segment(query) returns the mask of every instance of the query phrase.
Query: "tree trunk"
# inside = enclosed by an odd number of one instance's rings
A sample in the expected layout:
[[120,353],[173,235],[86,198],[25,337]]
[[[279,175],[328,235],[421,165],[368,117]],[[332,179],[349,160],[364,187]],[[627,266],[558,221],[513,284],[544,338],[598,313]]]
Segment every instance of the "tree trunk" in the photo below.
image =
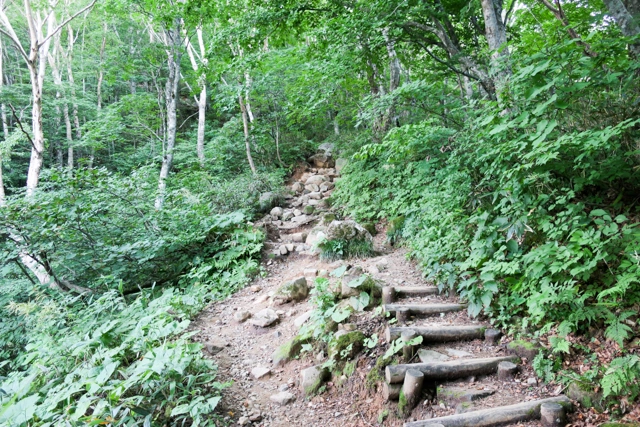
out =
[[[201,166],[204,167],[205,163],[204,140],[205,136],[206,114],[207,91],[206,78],[206,74],[202,73],[199,77],[198,83],[200,88],[200,93],[196,100],[198,107],[197,149],[197,155]],[[196,53],[195,49],[187,37],[185,40],[187,51],[193,70],[197,72],[200,69],[196,58]],[[203,38],[202,28],[198,27],[196,31],[198,39],[199,51],[199,57],[204,66],[207,63],[206,54]]]
[[503,0],[481,0],[485,26],[485,35],[491,54],[491,74],[494,76],[496,95],[499,101],[501,93],[510,74],[507,64],[502,64],[501,60],[508,57],[509,53],[506,35],[506,29],[502,17]]
[[[5,141],[9,136],[9,132],[7,119],[5,105],[4,103],[0,103],[0,114],[1,118],[3,135]],[[3,53],[2,37],[0,37],[0,91],[2,90],[4,83],[3,57],[4,51]],[[0,207],[3,203],[4,205],[5,195],[3,178],[2,161],[2,157],[0,154]],[[0,3],[0,7],[2,7],[1,1]]]
[[[70,85],[72,107],[73,107],[72,113],[76,136],[77,141],[81,139],[81,131],[78,113],[78,105],[76,100],[75,83],[72,68],[72,58],[74,42],[73,31],[70,25],[67,26],[68,32],[68,42],[67,53],[65,56],[68,78]],[[68,167],[73,169],[74,159],[74,153],[73,140],[69,131],[67,138],[69,142],[68,151]]]
[[[390,76],[389,89],[389,95],[399,87],[400,79],[401,69],[395,48],[395,42],[389,37],[388,28],[384,28],[382,32],[385,42],[389,59],[389,72]],[[391,122],[393,122],[395,118],[395,105],[394,101],[388,109],[383,120],[382,131],[386,133],[390,126]]]
[[241,91],[238,96],[239,103],[241,111],[243,123],[244,135],[245,145],[247,157],[252,173],[256,175],[256,169],[252,158],[251,151],[250,143],[249,126],[248,119],[247,110],[244,103],[242,91]]
[[[97,100],[97,114],[99,118],[101,113],[102,107],[102,86],[104,78],[104,55],[106,44],[107,23],[105,21],[103,24],[103,36],[99,56],[100,59],[96,92]],[[90,170],[93,166],[95,159],[95,147],[91,147],[90,152],[88,166]]]
[[[636,0],[627,0],[626,5],[620,0],[603,0],[608,9],[610,14],[614,19],[620,28],[624,36],[628,37],[632,37],[640,34],[640,5],[640,1]],[[631,53],[635,57],[640,56],[640,43],[636,43],[630,46]]]
[[180,33],[181,29],[180,20],[176,19],[175,29],[165,29],[165,38],[167,46],[168,64],[169,75],[168,76],[165,89],[166,105],[166,119],[167,123],[166,130],[166,145],[159,177],[158,192],[155,203],[155,208],[158,209],[162,208],[166,191],[166,181],[173,164],[173,153],[176,141],[177,123],[177,112],[178,92],[180,77],[180,63],[181,55],[180,48],[181,44]]

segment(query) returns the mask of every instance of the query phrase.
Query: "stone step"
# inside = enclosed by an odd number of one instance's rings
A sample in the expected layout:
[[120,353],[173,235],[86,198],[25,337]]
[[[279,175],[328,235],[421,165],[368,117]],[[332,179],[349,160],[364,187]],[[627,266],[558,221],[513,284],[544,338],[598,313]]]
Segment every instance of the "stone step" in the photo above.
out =
[[400,337],[403,332],[413,330],[418,335],[423,337],[423,342],[442,342],[481,339],[483,338],[486,327],[479,325],[445,326],[447,325],[435,325],[431,326],[392,327],[387,327],[385,334],[388,343]]
[[386,381],[390,384],[399,383],[403,382],[406,372],[410,369],[414,369],[424,373],[424,380],[450,380],[463,378],[471,376],[494,374],[497,370],[498,364],[504,361],[517,362],[518,356],[502,356],[500,357],[462,359],[440,362],[419,363],[390,365],[385,368],[385,373]]
[[497,407],[431,419],[404,423],[404,427],[426,427],[430,426],[435,427],[439,425],[446,427],[490,427],[533,420],[540,418],[540,408],[542,404],[549,403],[556,403],[561,405],[567,410],[572,410],[572,405],[570,400],[565,396],[555,397],[525,402],[512,405]]
[[408,314],[417,314],[428,315],[459,311],[466,309],[466,305],[462,304],[444,303],[430,303],[426,304],[384,304],[383,307],[386,312],[396,313],[396,318],[398,311],[408,312]]

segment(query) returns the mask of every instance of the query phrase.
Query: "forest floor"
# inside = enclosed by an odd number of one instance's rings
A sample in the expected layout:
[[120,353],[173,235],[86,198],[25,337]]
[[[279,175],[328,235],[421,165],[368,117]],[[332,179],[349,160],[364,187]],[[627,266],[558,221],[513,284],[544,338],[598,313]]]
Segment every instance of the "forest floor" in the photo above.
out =
[[[506,405],[559,395],[565,390],[559,384],[545,384],[536,377],[526,357],[512,381],[500,381],[493,375],[468,377],[448,382],[446,386],[456,390],[489,392],[486,398],[463,403],[432,396],[422,400],[406,418],[397,415],[398,402],[384,400],[382,390],[384,380],[376,370],[376,360],[389,348],[384,336],[388,319],[371,311],[357,312],[349,320],[368,336],[377,334],[378,342],[372,349],[367,348],[355,358],[355,370],[349,375],[342,374],[325,383],[320,393],[308,398],[300,389],[300,376],[303,369],[326,362],[328,356],[323,352],[307,352],[281,366],[272,364],[272,355],[277,348],[297,335],[300,323],[314,308],[308,300],[277,305],[273,297],[280,286],[289,280],[306,275],[309,286],[313,288],[314,276],[319,273],[333,282],[340,280],[327,275],[342,265],[357,265],[377,280],[389,286],[431,286],[423,278],[419,268],[408,258],[406,249],[387,245],[384,224],[377,224],[377,234],[374,238],[375,257],[329,263],[321,261],[309,245],[291,240],[295,233],[309,233],[320,217],[324,203],[315,203],[315,215],[303,215],[298,211],[284,222],[268,215],[262,222],[277,226],[280,231],[269,235],[265,251],[272,253],[263,260],[264,273],[245,288],[224,301],[215,302],[205,309],[193,323],[191,329],[198,331],[194,339],[204,344],[206,353],[218,366],[218,382],[233,382],[224,392],[219,407],[226,424],[271,427],[300,426],[401,426],[406,422]],[[505,356],[508,338],[504,337],[498,346],[492,346],[479,339],[430,345],[428,349],[452,358]],[[431,325],[490,325],[483,319],[469,319],[465,311],[438,314],[430,318]],[[607,418],[591,409],[578,407],[568,420],[575,426],[595,426]],[[266,327],[256,326],[250,322],[258,312],[268,308],[274,310],[278,320]],[[295,211],[295,204],[301,210],[310,198],[301,196],[289,199],[283,208],[283,213]],[[454,303],[458,299],[436,295],[424,298],[420,302]],[[297,189],[319,171],[296,174]],[[539,420],[511,425],[531,427],[540,425]],[[326,199],[332,190],[325,187],[322,197]],[[274,396],[284,396],[285,402],[274,402]],[[328,172],[327,179],[331,181],[337,178]],[[414,319],[416,324],[424,319]]]

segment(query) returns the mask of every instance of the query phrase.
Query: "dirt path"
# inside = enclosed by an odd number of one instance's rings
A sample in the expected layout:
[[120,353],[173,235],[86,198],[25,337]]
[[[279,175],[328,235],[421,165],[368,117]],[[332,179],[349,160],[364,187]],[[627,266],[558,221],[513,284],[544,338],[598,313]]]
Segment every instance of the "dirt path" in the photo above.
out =
[[[378,342],[371,349],[367,348],[355,358],[355,370],[331,378],[324,386],[323,393],[307,398],[300,389],[300,374],[303,369],[326,362],[328,356],[323,352],[307,352],[281,366],[273,365],[272,355],[277,348],[298,334],[300,324],[313,308],[307,300],[278,305],[274,298],[277,289],[289,280],[304,276],[311,287],[317,275],[326,277],[334,284],[340,280],[328,274],[343,265],[358,266],[384,286],[395,288],[398,294],[396,303],[426,306],[431,304],[454,303],[458,300],[439,295],[403,294],[403,289],[416,288],[426,289],[430,286],[413,263],[407,260],[405,249],[389,247],[382,225],[378,224],[378,233],[374,238],[375,258],[323,263],[312,251],[311,239],[307,236],[329,210],[325,201],[331,193],[336,174],[334,169],[311,169],[303,174],[298,174],[291,186],[295,195],[257,224],[267,227],[268,237],[264,277],[257,278],[251,285],[224,301],[215,303],[202,312],[191,328],[200,331],[194,339],[205,344],[208,354],[219,366],[219,381],[234,381],[224,393],[221,407],[226,420],[233,425],[272,426],[400,426],[407,422],[513,404],[557,395],[561,390],[550,390],[538,383],[528,364],[520,366],[518,374],[507,381],[500,381],[493,375],[455,375],[448,381],[426,379],[422,399],[406,418],[397,416],[397,401],[387,401],[383,395],[384,372],[374,365],[389,346],[384,337],[388,325],[412,327],[426,326],[445,327],[453,325],[488,326],[477,320],[470,320],[464,310],[424,317],[412,312],[407,320],[399,323],[369,311],[354,313],[349,321],[368,336],[376,334]],[[507,356],[505,345],[492,345],[479,337],[475,340],[430,343],[422,348],[432,351],[425,356],[446,359],[448,363],[468,359]],[[256,326],[258,313],[266,309],[272,309],[278,319],[269,326]],[[290,392],[288,402],[274,402],[274,395],[286,396]],[[467,401],[471,392],[482,395],[482,399]],[[416,355],[410,363],[421,362]],[[525,425],[539,425],[537,421]]]

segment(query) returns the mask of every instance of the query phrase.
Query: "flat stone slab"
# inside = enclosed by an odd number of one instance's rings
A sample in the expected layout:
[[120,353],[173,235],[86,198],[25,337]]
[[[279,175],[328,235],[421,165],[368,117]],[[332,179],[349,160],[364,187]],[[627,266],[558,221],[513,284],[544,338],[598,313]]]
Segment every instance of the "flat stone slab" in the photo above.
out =
[[420,361],[424,363],[432,362],[437,361],[446,361],[450,359],[448,356],[433,350],[427,350],[422,348],[418,350],[418,356]]
[[480,390],[468,388],[450,386],[452,387],[438,387],[437,396],[439,400],[441,399],[450,403],[451,404],[456,404],[462,402],[471,402],[479,400],[495,394],[496,390],[490,389],[486,389]]
[[259,366],[252,369],[251,374],[255,379],[260,379],[267,376],[271,374],[271,370],[268,368]]
[[255,326],[262,327],[268,327],[272,325],[278,321],[278,316],[274,310],[267,308],[262,310],[257,313],[250,319],[249,318],[249,323]]
[[297,317],[294,321],[294,325],[298,328],[300,328],[303,324],[307,322],[313,313],[313,311],[308,311]]
[[282,406],[289,404],[296,400],[296,399],[295,395],[289,392],[285,391],[284,391],[271,396],[270,395],[270,400],[275,403]]

